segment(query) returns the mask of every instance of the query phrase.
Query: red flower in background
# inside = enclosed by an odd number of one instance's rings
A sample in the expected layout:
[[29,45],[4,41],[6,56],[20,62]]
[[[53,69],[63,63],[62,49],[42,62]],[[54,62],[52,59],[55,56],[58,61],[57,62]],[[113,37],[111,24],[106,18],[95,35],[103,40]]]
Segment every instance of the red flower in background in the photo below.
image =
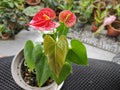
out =
[[68,10],[65,10],[61,12],[59,16],[59,20],[60,22],[64,22],[67,27],[71,27],[75,24],[76,20],[76,18],[75,14]]
[[31,26],[38,30],[41,30],[45,31],[54,29],[59,26],[59,23],[51,21],[56,17],[56,14],[55,13],[52,9],[48,8],[44,8],[40,10],[33,18],[29,24],[29,26]]

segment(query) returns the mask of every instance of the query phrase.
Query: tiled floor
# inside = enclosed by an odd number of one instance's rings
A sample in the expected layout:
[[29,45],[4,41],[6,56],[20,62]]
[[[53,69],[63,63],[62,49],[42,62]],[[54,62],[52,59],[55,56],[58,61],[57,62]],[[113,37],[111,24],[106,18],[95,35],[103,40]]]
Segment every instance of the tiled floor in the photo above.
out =
[[[29,31],[24,30],[22,31],[17,35],[16,34],[15,40],[4,40],[6,41],[0,40],[0,57],[5,56],[9,56],[14,55],[20,50],[23,48],[26,41],[27,40],[31,39],[31,40],[35,41],[39,41],[41,40],[41,36],[40,33],[39,33],[36,31],[31,30]],[[115,55],[115,54],[105,51],[101,49],[99,49],[95,47],[85,44],[87,50],[88,58],[94,58],[104,60],[110,60],[108,61],[112,60],[112,59]]]

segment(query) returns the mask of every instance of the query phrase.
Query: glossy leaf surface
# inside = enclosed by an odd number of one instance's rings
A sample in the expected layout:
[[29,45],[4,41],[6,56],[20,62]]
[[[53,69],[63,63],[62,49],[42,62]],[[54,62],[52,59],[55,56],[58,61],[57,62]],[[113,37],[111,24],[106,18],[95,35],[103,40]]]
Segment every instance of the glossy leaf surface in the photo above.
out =
[[50,69],[48,65],[48,61],[46,57],[42,52],[39,59],[37,58],[35,59],[37,59],[35,63],[35,67],[37,79],[38,85],[40,87],[47,81],[50,76],[51,72],[50,73]]
[[58,78],[53,74],[53,77],[56,82],[58,85],[62,83],[69,75],[71,73],[72,69],[71,65],[67,62],[66,61],[62,69]]
[[67,59],[71,61],[72,62],[77,63],[75,64],[86,65],[88,64],[87,54],[85,46],[82,44],[83,43],[77,40],[71,40],[71,50],[70,48],[67,56]]
[[51,36],[47,35],[44,37],[44,49],[46,56],[47,54],[49,64],[51,69],[56,75],[58,77],[65,61],[66,56],[68,51],[68,45],[67,38],[65,36],[61,36],[58,41],[55,41]]
[[34,45],[32,41],[30,40],[28,40],[25,45],[24,50],[24,54],[25,62],[30,70],[33,71],[35,67],[34,60],[32,56],[33,51],[34,47]]

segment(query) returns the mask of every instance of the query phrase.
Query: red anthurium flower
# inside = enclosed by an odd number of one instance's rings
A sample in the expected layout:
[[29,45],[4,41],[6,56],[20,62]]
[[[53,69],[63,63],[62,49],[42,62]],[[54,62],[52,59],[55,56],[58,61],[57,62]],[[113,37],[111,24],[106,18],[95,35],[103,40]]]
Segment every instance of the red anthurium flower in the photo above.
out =
[[52,21],[56,16],[55,12],[51,9],[49,8],[44,8],[40,10],[33,18],[29,24],[29,26],[31,26],[38,30],[41,30],[46,31],[54,29],[59,26],[59,23],[54,22]]
[[75,24],[76,20],[76,17],[74,13],[68,10],[65,10],[61,12],[59,16],[59,18],[60,22],[64,22],[67,27],[71,27]]

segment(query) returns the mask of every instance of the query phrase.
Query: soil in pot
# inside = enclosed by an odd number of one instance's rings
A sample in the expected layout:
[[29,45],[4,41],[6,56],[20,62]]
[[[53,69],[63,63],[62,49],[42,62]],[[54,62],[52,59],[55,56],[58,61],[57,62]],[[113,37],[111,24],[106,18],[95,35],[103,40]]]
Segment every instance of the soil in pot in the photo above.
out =
[[108,30],[107,34],[110,36],[116,36],[120,35],[120,22],[118,21],[113,22],[111,25],[108,26]]
[[118,24],[119,23],[115,23],[113,24],[112,22],[112,25],[115,29],[120,30],[120,23]]
[[[27,65],[26,67],[23,61],[21,68],[21,74],[24,81],[29,85],[34,87],[38,87],[36,79],[36,75],[35,72],[36,71],[32,72],[27,68]],[[53,79],[49,78],[43,85],[42,87],[50,85],[52,82],[53,84]]]

